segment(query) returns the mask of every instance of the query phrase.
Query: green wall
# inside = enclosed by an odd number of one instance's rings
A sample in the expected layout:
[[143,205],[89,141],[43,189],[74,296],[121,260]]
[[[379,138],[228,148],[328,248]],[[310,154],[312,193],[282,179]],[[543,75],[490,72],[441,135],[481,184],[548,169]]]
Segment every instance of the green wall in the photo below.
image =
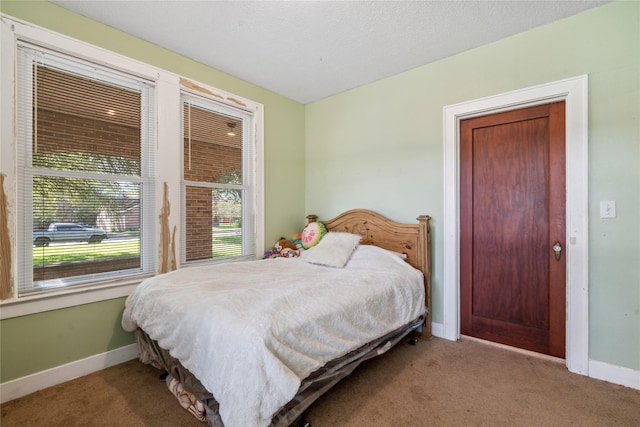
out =
[[121,298],[26,316],[2,320],[1,326],[1,339],[2,355],[0,369],[3,382],[95,355],[133,343],[132,334],[124,332],[120,325],[125,299]]
[[[265,174],[265,248],[270,248],[279,237],[300,231],[305,222],[304,195],[304,105],[239,79],[66,10],[51,3],[39,1],[0,1],[0,12],[89,43],[263,104],[265,108],[264,142]],[[120,318],[124,305],[124,298],[0,321],[0,383],[134,343],[133,336],[123,331],[119,325]]]
[[[308,105],[306,109],[306,210],[326,218],[353,207],[370,208],[397,220],[413,221],[419,213],[433,216],[433,319],[440,324],[443,320],[443,215],[443,124],[443,107],[462,102],[586,74],[589,79],[589,354],[591,359],[640,371],[640,161],[640,2],[615,2],[460,54]],[[617,219],[599,219],[600,200],[617,200]]]
[[[590,358],[640,371],[640,158],[640,2],[613,3],[431,64],[309,105],[303,105],[48,3],[1,1],[1,12],[265,104],[265,246],[269,248],[280,235],[299,231],[308,211],[326,218],[353,207],[371,208],[399,221],[413,221],[419,213],[432,215],[434,277],[433,282],[434,322],[442,322],[443,128],[443,106],[588,73],[589,77],[590,317]],[[0,382],[4,382],[133,343],[132,337],[118,326],[125,299],[113,300],[0,321]],[[618,219],[599,220],[599,200],[617,200]]]

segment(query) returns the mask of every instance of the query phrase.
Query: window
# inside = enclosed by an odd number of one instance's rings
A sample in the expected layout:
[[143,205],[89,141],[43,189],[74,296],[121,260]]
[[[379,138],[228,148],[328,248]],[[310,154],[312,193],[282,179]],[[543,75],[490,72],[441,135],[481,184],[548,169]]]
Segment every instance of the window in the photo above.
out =
[[19,44],[18,49],[17,102],[18,202],[21,214],[17,221],[21,236],[18,245],[18,296],[50,291],[62,287],[93,284],[119,277],[154,272],[154,238],[149,218],[143,212],[154,212],[154,174],[155,118],[154,87],[151,82],[71,57],[26,44]]
[[[159,273],[159,267],[176,253],[180,268],[195,264],[254,258],[263,251],[264,241],[263,144],[264,107],[259,103],[186,79],[178,75],[3,15],[0,24],[0,171],[5,192],[11,271],[10,286],[0,286],[0,315],[3,319],[126,296],[143,278]],[[164,228],[158,219],[170,211],[167,219],[171,234],[171,254],[165,253],[157,242],[165,242]],[[189,123],[193,138],[185,140],[185,124],[180,119],[188,104],[193,120]],[[199,135],[218,130],[220,135]]]
[[204,261],[249,258],[255,256],[254,209],[254,137],[253,133],[254,117],[250,112],[228,106],[206,98],[184,93],[182,97],[183,123],[183,182],[182,189],[183,227],[182,262],[189,263]]

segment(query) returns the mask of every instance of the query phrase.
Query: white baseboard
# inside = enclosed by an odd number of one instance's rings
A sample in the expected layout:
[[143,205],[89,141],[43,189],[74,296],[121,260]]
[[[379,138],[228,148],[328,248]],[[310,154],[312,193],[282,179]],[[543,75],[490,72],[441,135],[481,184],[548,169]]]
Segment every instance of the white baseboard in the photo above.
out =
[[614,365],[609,364],[602,362],[593,360],[589,360],[589,376],[593,378],[629,387],[640,390],[640,371]]
[[442,323],[438,323],[432,322],[432,333],[435,337],[442,338],[446,339],[444,331],[444,326]]
[[[592,378],[606,381],[612,383],[640,390],[640,371],[614,365],[609,364],[602,362],[593,360],[589,360],[588,369],[588,376]],[[437,337],[445,339],[449,339],[445,335],[444,324],[432,322],[432,334]],[[503,346],[507,348],[511,347]]]
[[66,364],[0,384],[0,404],[58,384],[134,359],[138,357],[138,352],[136,344],[133,344]]
[[[0,403],[4,403],[27,395],[40,390],[116,365],[138,357],[138,352],[136,344],[132,344],[111,351],[86,358],[13,380],[0,384]],[[432,334],[437,337],[443,337],[444,328],[442,324],[438,323],[432,323]]]
[[[4,403],[9,401],[52,386],[122,363],[139,357],[136,344],[132,344],[111,351],[86,358],[0,384],[0,403]],[[594,360],[589,360],[589,376],[593,378],[606,381],[640,390],[640,371],[617,366]],[[441,338],[444,334],[444,328],[442,324],[432,322],[432,332],[434,336]]]

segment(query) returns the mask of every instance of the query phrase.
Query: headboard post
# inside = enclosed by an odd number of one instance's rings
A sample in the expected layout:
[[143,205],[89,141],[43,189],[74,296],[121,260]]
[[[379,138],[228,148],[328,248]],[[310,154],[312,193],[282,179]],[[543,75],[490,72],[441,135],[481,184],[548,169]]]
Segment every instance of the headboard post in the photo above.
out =
[[426,215],[421,215],[417,217],[419,224],[419,232],[422,237],[419,241],[421,245],[418,250],[419,254],[418,258],[419,268],[424,273],[425,297],[425,304],[428,309],[425,321],[424,335],[429,338],[433,337],[431,327],[432,321],[431,298],[431,254],[430,217]]

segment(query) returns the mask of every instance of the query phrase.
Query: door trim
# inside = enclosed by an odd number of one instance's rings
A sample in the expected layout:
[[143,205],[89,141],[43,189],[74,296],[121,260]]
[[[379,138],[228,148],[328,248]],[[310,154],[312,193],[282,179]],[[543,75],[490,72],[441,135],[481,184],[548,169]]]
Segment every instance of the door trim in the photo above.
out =
[[460,339],[459,223],[459,120],[510,110],[564,100],[566,104],[566,230],[567,253],[566,364],[570,372],[588,375],[588,221],[588,79],[586,75],[572,78],[443,107],[444,123],[444,241],[444,272],[442,337],[451,340]]

